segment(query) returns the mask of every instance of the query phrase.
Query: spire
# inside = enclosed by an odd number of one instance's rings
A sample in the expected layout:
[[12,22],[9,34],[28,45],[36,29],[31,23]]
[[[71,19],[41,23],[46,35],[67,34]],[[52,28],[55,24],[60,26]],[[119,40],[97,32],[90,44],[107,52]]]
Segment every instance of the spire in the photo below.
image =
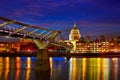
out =
[[78,28],[76,26],[76,22],[74,20],[74,24],[73,28]]

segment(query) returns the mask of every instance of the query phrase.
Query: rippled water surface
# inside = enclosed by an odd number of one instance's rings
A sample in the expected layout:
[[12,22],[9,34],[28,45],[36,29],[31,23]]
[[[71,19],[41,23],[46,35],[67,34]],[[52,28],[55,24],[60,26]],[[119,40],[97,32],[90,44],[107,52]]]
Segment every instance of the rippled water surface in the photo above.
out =
[[39,72],[34,70],[36,59],[35,57],[0,57],[0,80],[120,80],[120,58],[72,58],[68,61],[64,58],[50,58],[50,64],[51,70],[50,72],[46,71],[43,71]]

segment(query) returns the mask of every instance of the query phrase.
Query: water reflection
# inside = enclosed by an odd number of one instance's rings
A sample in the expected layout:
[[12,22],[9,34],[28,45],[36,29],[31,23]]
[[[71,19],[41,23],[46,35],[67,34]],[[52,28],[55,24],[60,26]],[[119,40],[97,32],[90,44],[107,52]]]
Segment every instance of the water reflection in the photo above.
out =
[[16,70],[15,71],[15,80],[19,80],[20,76],[20,70],[18,69]]
[[27,57],[26,64],[26,66],[27,64],[26,69],[30,69],[31,67],[31,58],[29,57]]
[[82,69],[83,71],[81,72],[83,72],[82,76],[82,80],[85,80],[86,74],[85,76],[86,72],[86,67],[85,69],[86,65],[86,58],[83,58],[82,63],[82,67],[83,65]]
[[75,59],[77,58],[72,58],[70,61],[70,63],[73,63],[71,64],[70,65],[70,75],[69,80],[118,80],[119,76],[117,76],[118,74],[118,64],[119,66],[118,61],[120,59],[116,58],[83,58]]
[[32,62],[30,57],[25,58],[24,57],[22,61],[20,57],[0,57],[0,80],[31,80],[29,79],[30,77],[30,72],[32,68],[31,66],[31,62]]
[[119,70],[120,62],[120,58],[71,58],[69,62],[67,62],[67,60],[60,58],[55,59],[51,58],[50,59],[50,63],[51,71],[36,71],[34,70],[36,58],[26,57],[0,57],[0,80],[118,80],[120,79],[119,74],[120,76],[120,68]]
[[114,68],[113,72],[114,76],[114,80],[119,80],[117,79],[118,71],[118,59],[117,58],[113,58],[113,70]]
[[30,70],[29,68],[26,72],[26,79],[24,80],[31,80],[29,79],[30,77]]
[[[50,80],[50,71],[35,71],[36,80]],[[51,80],[53,80],[52,78]]]
[[6,57],[5,60],[5,69],[8,70],[9,70],[10,64],[9,65],[10,62],[9,57]]
[[20,64],[21,62],[20,57],[16,57],[15,60],[15,68],[19,70],[21,65]]

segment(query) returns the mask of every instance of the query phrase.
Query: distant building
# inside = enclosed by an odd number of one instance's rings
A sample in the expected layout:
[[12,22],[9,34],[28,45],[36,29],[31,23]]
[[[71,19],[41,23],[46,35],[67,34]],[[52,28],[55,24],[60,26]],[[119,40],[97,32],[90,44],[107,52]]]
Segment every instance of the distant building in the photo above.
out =
[[101,36],[99,41],[99,39],[97,39],[92,41],[92,40],[89,42],[85,41],[87,40],[83,41],[77,41],[76,44],[76,48],[75,52],[78,53],[100,53],[113,52],[120,52],[120,42],[115,41],[111,41],[105,40],[103,37],[101,41]]
[[105,40],[106,40],[104,35],[102,35],[101,37],[100,35],[100,40],[101,42],[105,42]]
[[94,53],[107,52],[109,51],[109,42],[108,41],[104,42],[94,41],[90,41],[89,43],[85,41],[84,42],[78,41],[77,40],[76,45],[77,49],[76,47],[76,53]]
[[70,43],[74,44],[73,45],[73,50],[72,48],[71,53],[97,53],[112,52],[120,52],[120,37],[118,37],[114,39],[106,40],[105,36],[103,35],[99,37],[101,38],[97,39],[96,37],[96,40],[92,40],[91,41],[90,36],[87,35],[85,39],[82,37],[81,36],[80,32],[76,25],[76,23],[74,23],[74,25],[70,32],[69,36],[69,40],[65,40],[65,42]]
[[81,39],[81,35],[78,28],[77,27],[76,22],[74,22],[73,28],[71,30],[69,36],[69,40],[65,40],[64,42],[71,43],[73,44],[73,48],[72,48],[71,52],[75,52],[76,50],[76,42],[80,40]]
[[86,42],[90,42],[91,40],[89,35],[87,35],[86,38]]
[[76,27],[76,23],[74,21],[74,25],[73,28],[72,28],[70,33],[69,36],[69,40],[79,40],[81,37],[81,35],[78,28]]
[[3,51],[3,53],[7,52],[11,53],[20,52],[36,52],[38,50],[35,44],[34,44],[32,39],[25,39],[21,38],[17,40],[11,39],[6,38],[8,39],[3,38],[5,39],[0,39],[0,53],[2,53]]

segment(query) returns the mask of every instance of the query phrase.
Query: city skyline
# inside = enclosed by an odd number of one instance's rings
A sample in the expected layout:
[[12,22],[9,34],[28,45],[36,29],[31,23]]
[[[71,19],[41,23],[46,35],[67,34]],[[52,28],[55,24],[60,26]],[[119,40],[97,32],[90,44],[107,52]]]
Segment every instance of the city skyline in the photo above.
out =
[[27,23],[27,24],[39,26],[44,28],[53,29],[62,31],[63,36],[64,34],[65,39],[68,39],[68,36],[73,26],[74,22],[76,22],[77,26],[77,27],[80,31],[80,32],[83,37],[87,35],[88,35],[94,38],[101,36],[99,35],[104,35],[110,37],[119,36],[120,30],[120,8],[120,1],[118,0],[112,0],[108,2],[109,1],[100,0],[94,1],[96,0],[75,0],[77,1],[72,0],[68,1],[64,0],[35,0],[37,1],[31,0],[13,0],[9,3],[7,0],[3,0],[1,1],[0,2],[0,12],[1,10],[0,16],[2,16],[8,18],[17,20],[21,22]]

